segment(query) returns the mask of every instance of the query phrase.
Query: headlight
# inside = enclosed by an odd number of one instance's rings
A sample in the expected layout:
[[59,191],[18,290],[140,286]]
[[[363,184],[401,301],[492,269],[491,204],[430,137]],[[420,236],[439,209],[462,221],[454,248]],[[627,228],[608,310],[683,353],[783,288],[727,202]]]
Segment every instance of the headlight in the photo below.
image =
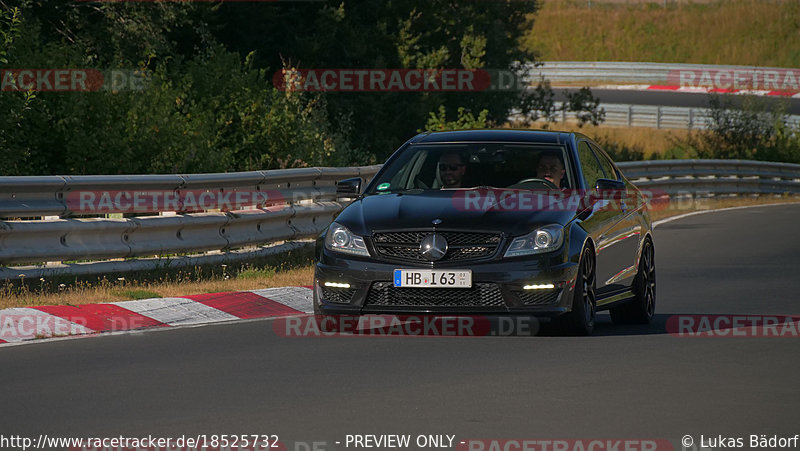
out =
[[514,239],[505,254],[505,257],[512,257],[550,252],[560,247],[563,241],[563,226],[554,224],[539,228],[528,234]]
[[366,248],[363,238],[353,234],[345,227],[335,222],[333,222],[329,227],[324,243],[328,250],[362,256],[369,256],[369,252]]

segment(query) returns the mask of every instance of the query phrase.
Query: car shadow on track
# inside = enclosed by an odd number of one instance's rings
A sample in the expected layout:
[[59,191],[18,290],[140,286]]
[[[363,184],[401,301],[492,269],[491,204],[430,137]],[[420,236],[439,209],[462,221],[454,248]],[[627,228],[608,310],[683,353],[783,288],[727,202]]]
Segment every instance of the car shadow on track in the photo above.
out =
[[[366,315],[362,317],[337,317],[338,321],[331,320],[320,325],[313,314],[298,318],[277,319],[273,324],[273,328],[282,336],[405,336],[410,337],[431,336],[484,337],[546,337],[571,336],[569,332],[560,325],[558,320],[518,315],[478,315],[474,316],[424,315],[404,316],[382,315]],[[676,314],[656,314],[652,323],[643,325],[615,325],[607,313],[602,312],[597,315],[593,336],[617,336],[662,335],[670,333],[668,326],[669,320]],[[306,325],[298,324],[300,320],[305,320]]]
[[[593,336],[626,336],[649,335],[664,335],[670,333],[667,329],[667,320],[675,314],[656,314],[651,324],[641,325],[620,325],[614,324],[608,314],[600,313],[597,316]],[[539,330],[536,336],[564,336],[569,335],[557,327],[557,324],[548,322],[542,322]]]
[[656,314],[653,320],[650,324],[640,325],[617,325],[612,322],[610,316],[606,315],[598,315],[598,321],[597,321],[594,334],[600,336],[640,335],[653,335],[668,334],[667,325],[667,320],[674,314]]

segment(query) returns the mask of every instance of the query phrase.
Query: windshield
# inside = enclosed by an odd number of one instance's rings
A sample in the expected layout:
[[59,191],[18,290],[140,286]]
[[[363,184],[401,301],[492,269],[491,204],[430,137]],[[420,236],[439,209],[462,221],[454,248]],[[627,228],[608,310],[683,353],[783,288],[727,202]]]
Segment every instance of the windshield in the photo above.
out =
[[572,188],[574,184],[565,148],[561,146],[529,144],[477,143],[465,144],[412,145],[397,158],[390,162],[388,167],[372,185],[369,194],[403,191],[413,189],[432,190],[486,187],[521,189],[545,189]]

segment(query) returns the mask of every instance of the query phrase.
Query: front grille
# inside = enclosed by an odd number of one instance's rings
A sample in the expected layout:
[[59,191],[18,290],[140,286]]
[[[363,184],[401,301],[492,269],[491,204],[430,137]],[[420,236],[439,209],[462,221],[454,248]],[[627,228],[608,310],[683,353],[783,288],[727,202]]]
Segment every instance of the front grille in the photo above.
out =
[[396,306],[419,307],[505,307],[504,299],[498,285],[493,283],[476,283],[470,288],[404,288],[394,287],[392,282],[374,282],[370,288],[366,301],[365,306]]
[[[501,235],[496,233],[476,232],[437,231],[448,241],[448,251],[439,262],[476,260],[490,257],[494,255],[501,240]],[[434,231],[410,231],[408,232],[388,232],[376,233],[372,238],[374,246],[379,256],[389,260],[416,262],[430,262],[421,254],[420,245],[423,239]]]
[[548,305],[557,302],[560,290],[556,289],[551,289],[549,290],[525,290],[519,293],[518,296],[524,305]]
[[321,289],[323,298],[329,302],[346,304],[351,302],[353,296],[356,290],[352,288],[334,288],[322,286]]

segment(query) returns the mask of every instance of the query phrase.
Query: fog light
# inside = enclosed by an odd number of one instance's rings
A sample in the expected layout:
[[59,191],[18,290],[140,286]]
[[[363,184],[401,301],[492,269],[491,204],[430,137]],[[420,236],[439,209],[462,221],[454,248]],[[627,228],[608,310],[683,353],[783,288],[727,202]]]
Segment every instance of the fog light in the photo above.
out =
[[350,288],[350,284],[346,283],[330,282],[326,282],[325,281],[324,286],[328,287],[337,288],[346,288],[344,289]]
[[523,286],[523,289],[527,290],[540,289],[551,289],[555,288],[555,284],[533,284],[531,285],[527,285]]

